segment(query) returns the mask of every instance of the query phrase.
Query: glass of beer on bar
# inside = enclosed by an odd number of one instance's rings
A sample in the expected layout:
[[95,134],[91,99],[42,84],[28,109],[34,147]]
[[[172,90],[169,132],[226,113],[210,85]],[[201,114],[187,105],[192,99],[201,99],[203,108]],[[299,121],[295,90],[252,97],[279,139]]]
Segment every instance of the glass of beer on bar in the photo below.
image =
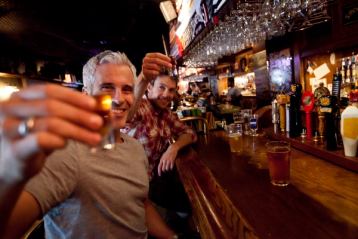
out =
[[242,125],[238,123],[233,123],[229,125],[228,125],[226,130],[230,147],[231,152],[236,153],[241,152],[242,150],[243,145],[242,144]]
[[268,162],[269,171],[271,183],[276,186],[287,186],[290,181],[290,160],[291,154],[290,143],[283,141],[269,141],[266,145],[266,151]]
[[112,97],[110,94],[102,93],[100,94],[92,96],[95,98],[96,102],[96,113],[100,115],[102,117],[103,121],[103,125],[99,131],[102,137],[100,144],[95,147],[91,148],[91,152],[95,153],[99,150],[107,149],[112,149],[114,146],[114,141],[112,133],[112,124],[111,115],[112,101]]

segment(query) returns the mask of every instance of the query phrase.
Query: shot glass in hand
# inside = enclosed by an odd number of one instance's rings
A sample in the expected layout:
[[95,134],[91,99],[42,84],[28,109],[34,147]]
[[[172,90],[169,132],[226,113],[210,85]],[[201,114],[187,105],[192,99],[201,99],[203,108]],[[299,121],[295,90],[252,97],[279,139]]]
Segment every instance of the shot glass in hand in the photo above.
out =
[[100,143],[95,147],[91,148],[91,152],[94,153],[100,150],[106,149],[110,149],[114,148],[114,141],[112,131],[111,109],[112,105],[112,96],[108,94],[101,94],[93,96],[95,99],[97,104],[96,107],[96,113],[97,113],[102,117],[103,121],[103,125],[100,129],[99,131],[102,137],[102,139]]
[[266,151],[271,182],[274,186],[287,186],[290,182],[290,160],[291,154],[290,143],[283,141],[269,141],[266,145]]

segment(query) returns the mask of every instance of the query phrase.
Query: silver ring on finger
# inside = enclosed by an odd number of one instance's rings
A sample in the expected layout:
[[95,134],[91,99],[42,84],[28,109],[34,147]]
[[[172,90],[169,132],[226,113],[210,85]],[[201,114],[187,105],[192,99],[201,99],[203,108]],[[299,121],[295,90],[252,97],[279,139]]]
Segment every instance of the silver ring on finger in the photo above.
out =
[[35,123],[34,117],[30,117],[20,122],[17,129],[19,135],[22,137],[26,136],[29,132],[31,132],[34,127]]

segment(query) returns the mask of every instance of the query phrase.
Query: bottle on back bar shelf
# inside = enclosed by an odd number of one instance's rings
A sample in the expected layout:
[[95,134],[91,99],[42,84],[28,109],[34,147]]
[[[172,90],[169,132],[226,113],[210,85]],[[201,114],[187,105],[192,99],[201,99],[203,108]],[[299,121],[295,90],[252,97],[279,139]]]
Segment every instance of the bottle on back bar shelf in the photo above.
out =
[[353,51],[351,59],[351,83],[354,84],[356,76],[356,59]]
[[346,82],[349,83],[351,82],[351,75],[352,77],[351,70],[352,70],[351,65],[352,67],[351,63],[351,59],[347,57],[348,60],[347,63],[348,61],[347,66],[347,75]]
[[343,81],[344,84],[346,77],[346,71],[345,60],[346,59],[342,58],[341,73],[341,74]]
[[358,55],[356,55],[354,56],[355,60],[355,74],[354,79],[355,89],[358,89]]
[[348,56],[345,60],[346,74],[345,82],[348,83],[350,83],[350,78],[351,74],[350,69],[351,71],[351,61],[349,57]]
[[340,96],[339,103],[340,106],[344,107],[348,105],[348,98],[351,91],[352,87],[350,76],[350,70],[351,70],[349,57],[345,58],[342,58],[342,66],[341,73],[342,77],[341,84]]

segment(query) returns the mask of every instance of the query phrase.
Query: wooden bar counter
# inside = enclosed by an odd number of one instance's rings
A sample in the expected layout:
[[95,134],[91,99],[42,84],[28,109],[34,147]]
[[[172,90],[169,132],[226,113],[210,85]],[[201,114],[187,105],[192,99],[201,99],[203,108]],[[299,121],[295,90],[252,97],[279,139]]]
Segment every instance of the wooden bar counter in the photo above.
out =
[[270,182],[264,145],[267,140],[267,136],[252,137],[247,135],[242,138],[241,153],[231,153],[227,139],[222,131],[210,132],[205,141],[201,139],[195,149],[188,149],[177,159],[177,167],[183,183],[192,204],[194,220],[202,237],[215,239],[228,238],[235,238],[312,239],[326,239],[330,238],[345,239],[358,239],[358,174],[296,149],[292,149],[291,160],[291,184],[286,187],[273,186]]

